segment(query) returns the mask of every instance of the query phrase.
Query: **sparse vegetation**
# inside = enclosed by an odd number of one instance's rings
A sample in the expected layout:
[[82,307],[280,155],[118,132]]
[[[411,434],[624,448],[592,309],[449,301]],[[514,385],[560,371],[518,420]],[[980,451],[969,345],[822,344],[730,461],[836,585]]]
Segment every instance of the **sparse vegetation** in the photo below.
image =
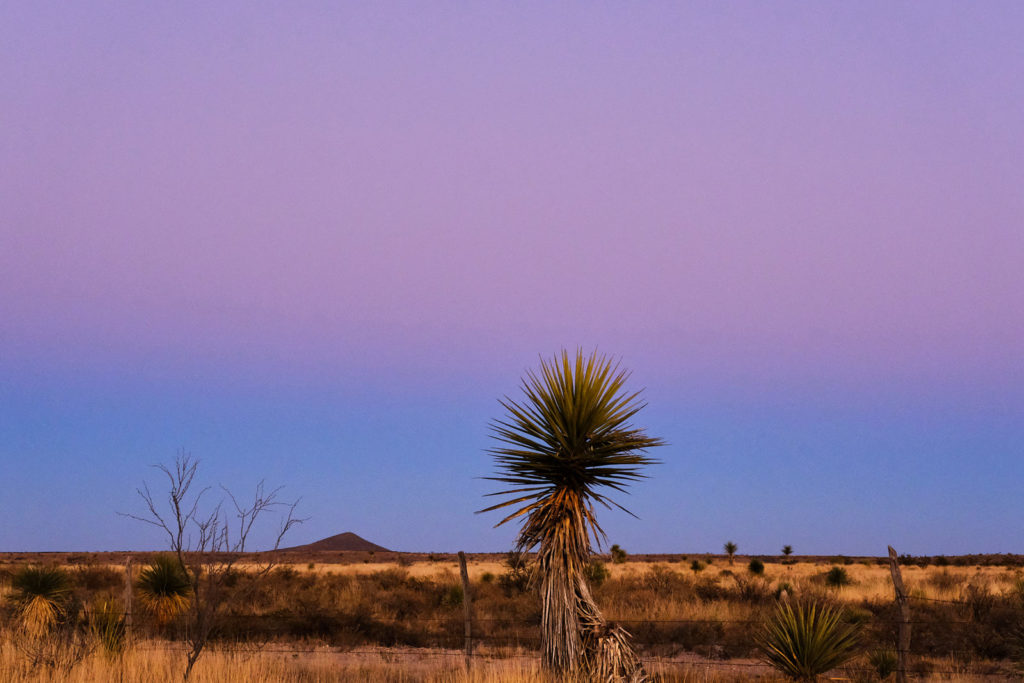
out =
[[762,560],[756,558],[752,558],[748,564],[748,570],[752,575],[760,576],[764,574],[765,570],[765,566]]
[[[225,661],[244,668],[248,657],[278,667],[280,655],[260,660],[258,650],[298,648],[292,665],[274,669],[272,680],[311,680],[338,680],[305,668],[318,655],[335,658],[343,651],[391,647],[435,648],[437,664],[453,660],[452,651],[463,644],[463,627],[457,564],[452,556],[442,563],[409,554],[409,564],[364,565],[361,553],[348,556],[316,555],[315,569],[308,570],[308,556],[298,556],[260,581],[244,556],[224,597],[226,607],[207,653],[197,665],[192,679],[206,681]],[[857,562],[845,568],[854,582],[841,592],[826,591],[823,568],[808,561],[792,565],[777,578],[757,577],[722,566],[705,567],[698,575],[667,557],[660,562],[632,559],[623,564],[605,563],[609,575],[600,586],[592,586],[593,597],[610,620],[623,624],[633,635],[639,654],[644,658],[672,656],[712,660],[724,668],[731,659],[756,656],[751,624],[767,622],[783,589],[791,605],[815,600],[845,607],[848,621],[862,624],[863,655],[849,672],[873,669],[872,652],[891,646],[894,636],[892,590],[887,566]],[[940,593],[935,580],[943,568],[906,570],[907,588],[913,595],[955,602],[914,601],[915,672],[956,670],[965,682],[975,673],[1012,675],[1012,665],[1000,659],[1018,657],[1024,640],[1018,628],[1024,609],[1018,590],[1019,575],[994,564],[979,570],[949,571],[955,588]],[[81,617],[63,619],[32,652],[21,637],[8,653],[27,671],[53,671],[53,680],[119,680],[95,672],[113,670],[135,671],[150,659],[180,657],[183,620],[161,629],[137,601],[132,634],[138,647],[107,656],[94,628],[92,606]],[[508,557],[493,556],[470,561],[470,577],[473,587],[474,629],[483,655],[500,655],[512,647],[534,665],[538,656],[541,606],[534,592],[507,591],[501,581]],[[89,558],[69,570],[68,613],[83,614],[74,605],[112,601],[111,615],[115,617],[125,575],[108,558]],[[11,580],[23,566],[9,562],[0,568],[8,583],[7,599],[0,605],[0,618],[15,624],[17,612]],[[677,663],[665,666],[670,680],[691,680],[703,669]],[[174,676],[125,676],[124,681],[181,679],[184,659],[173,665]],[[401,675],[410,677],[408,660],[399,658]],[[387,671],[378,656],[375,671]],[[483,578],[487,572],[496,576],[490,584]],[[146,567],[155,556],[139,558]]]

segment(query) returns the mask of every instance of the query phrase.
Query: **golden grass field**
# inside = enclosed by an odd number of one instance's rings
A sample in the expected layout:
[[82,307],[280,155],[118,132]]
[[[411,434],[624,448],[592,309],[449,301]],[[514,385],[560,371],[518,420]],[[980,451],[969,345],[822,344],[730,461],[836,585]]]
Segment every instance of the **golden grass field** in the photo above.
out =
[[[478,640],[471,674],[466,672],[461,650],[462,607],[445,601],[460,585],[458,566],[451,558],[406,557],[399,563],[373,561],[373,557],[342,563],[311,557],[279,565],[265,593],[245,609],[265,618],[300,610],[297,620],[326,611],[363,614],[367,622],[391,627],[385,638],[439,640],[426,647],[352,640],[340,641],[315,635],[258,637],[251,641],[215,642],[199,661],[190,680],[201,682],[242,681],[438,681],[543,681],[535,650],[536,626],[516,626],[536,619],[535,596],[529,591],[509,597],[498,586],[508,567],[499,556],[472,556],[469,567]],[[756,577],[746,569],[750,558],[737,556],[732,565],[723,557],[698,556],[605,564],[609,575],[594,593],[607,618],[622,622],[643,643],[653,643],[642,652],[648,671],[661,681],[700,681],[777,680],[743,645],[783,587],[788,594],[823,597],[867,618],[888,608],[894,598],[889,567],[871,559],[842,563],[852,583],[844,587],[825,587],[821,577],[834,564],[826,560],[796,561],[790,565],[766,560],[764,574]],[[69,670],[30,666],[19,647],[8,609],[7,622],[0,633],[0,682],[166,681],[180,679],[185,666],[182,646],[171,633],[139,632],[129,650],[119,659],[109,660],[96,647]],[[923,603],[916,613],[957,634],[952,624],[967,609],[952,605],[969,591],[979,591],[1009,605],[1024,604],[1024,576],[1019,568],[1002,566],[909,566],[901,567],[908,592]],[[916,656],[918,680],[996,680],[1016,675],[1018,663],[979,656],[968,657],[936,651]],[[124,570],[120,556],[91,557],[88,568],[106,570],[113,596],[124,590],[115,583]],[[866,655],[836,676],[846,680],[874,680],[866,672]],[[945,641],[921,627],[919,640]],[[10,587],[0,577],[0,597],[4,603]],[[9,571],[27,559],[23,557],[0,565]],[[500,641],[512,635],[521,640],[518,647]],[[706,563],[698,573],[691,570],[692,559]],[[513,626],[488,626],[506,618]],[[72,572],[84,572],[83,565],[72,565]],[[701,587],[716,589],[705,596]]]
[[[901,567],[907,592],[922,598],[949,599],[970,583],[986,585],[995,592],[1013,591],[1024,576],[1022,569],[1002,566],[925,567],[911,565]],[[854,562],[842,565],[853,581],[852,585],[838,589],[834,595],[841,601],[854,603],[864,600],[878,601],[893,599],[893,590],[889,566],[873,562]],[[763,578],[771,583],[786,582],[806,582],[835,564],[823,560],[811,562],[802,561],[789,565],[766,563]],[[394,562],[375,562],[344,564],[302,563],[281,564],[299,573],[346,574],[368,575],[397,568]],[[630,561],[622,564],[605,563],[611,578],[641,577],[657,570],[693,576],[687,562]],[[426,561],[415,561],[401,566],[412,578],[459,581],[458,564]],[[749,557],[737,556],[731,566],[727,559],[719,558],[699,572],[699,577],[711,579],[746,573]],[[487,573],[496,576],[506,570],[505,564],[497,559],[469,561],[468,570],[471,581],[478,581]]]

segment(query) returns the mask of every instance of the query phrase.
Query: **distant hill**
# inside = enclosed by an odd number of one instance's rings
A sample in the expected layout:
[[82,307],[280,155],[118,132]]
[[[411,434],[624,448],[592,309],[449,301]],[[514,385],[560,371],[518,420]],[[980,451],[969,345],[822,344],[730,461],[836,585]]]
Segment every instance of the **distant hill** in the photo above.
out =
[[385,548],[364,539],[352,532],[345,532],[309,544],[282,549],[286,551],[362,551],[391,552]]

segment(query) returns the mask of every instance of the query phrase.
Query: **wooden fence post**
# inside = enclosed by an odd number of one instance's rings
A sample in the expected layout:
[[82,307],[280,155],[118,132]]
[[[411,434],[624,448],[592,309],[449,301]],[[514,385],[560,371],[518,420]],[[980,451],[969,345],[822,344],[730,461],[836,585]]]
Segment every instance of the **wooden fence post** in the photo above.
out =
[[133,573],[132,556],[128,555],[125,570],[124,604],[125,608],[124,620],[126,639],[130,644],[132,638],[133,618],[132,612],[133,584]]
[[907,661],[910,647],[911,631],[910,609],[897,558],[897,554],[892,546],[888,546],[889,564],[895,591],[895,599],[900,609],[900,618],[897,653],[898,657],[896,676],[897,683],[905,683],[907,679]]
[[472,648],[472,640],[471,627],[472,615],[470,585],[465,553],[459,550],[458,554],[463,593],[465,648],[465,661],[467,672],[471,669]]

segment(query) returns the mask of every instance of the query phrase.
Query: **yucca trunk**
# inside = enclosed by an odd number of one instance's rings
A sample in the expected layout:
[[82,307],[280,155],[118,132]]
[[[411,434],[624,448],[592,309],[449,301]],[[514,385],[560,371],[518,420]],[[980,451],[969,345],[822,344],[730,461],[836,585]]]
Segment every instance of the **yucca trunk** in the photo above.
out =
[[572,521],[568,516],[564,516],[541,545],[537,569],[541,577],[541,593],[542,613],[541,622],[542,658],[546,668],[574,675],[578,673],[583,657],[583,651],[577,594],[582,573],[578,559],[573,551],[579,540],[571,533]]
[[585,569],[591,550],[584,516],[580,513],[583,503],[572,491],[561,491],[552,497],[552,503],[535,512],[544,522],[545,533],[541,542],[537,563],[541,578],[542,622],[542,662],[547,669],[565,674],[572,679],[613,683],[621,681],[637,682],[645,680],[640,663],[628,642],[628,633],[616,626],[609,625],[602,616],[593,598],[585,577]]

